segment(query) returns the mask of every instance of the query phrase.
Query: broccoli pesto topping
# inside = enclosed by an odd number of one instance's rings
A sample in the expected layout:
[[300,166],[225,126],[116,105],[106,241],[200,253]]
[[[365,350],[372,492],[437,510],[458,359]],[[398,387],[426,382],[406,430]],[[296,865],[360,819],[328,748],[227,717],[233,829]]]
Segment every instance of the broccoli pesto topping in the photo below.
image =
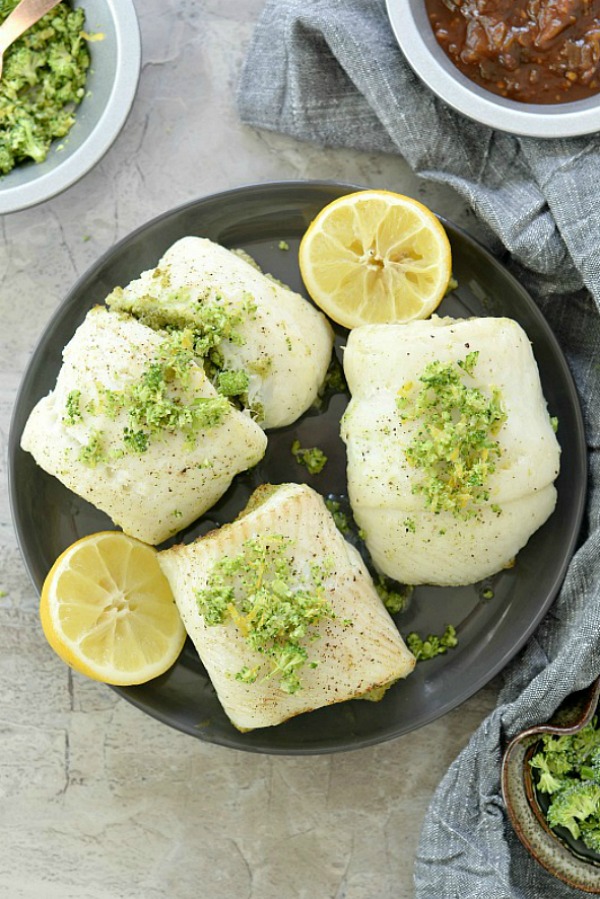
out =
[[227,397],[243,396],[247,394],[249,383],[249,376],[244,370],[224,370],[218,373],[216,386],[219,393]]
[[[402,421],[418,421],[418,428],[414,438],[405,451],[408,463],[423,473],[422,479],[413,486],[413,493],[422,494],[428,508],[434,512],[449,511],[458,517],[467,518],[477,514],[479,505],[489,500],[488,480],[501,453],[499,442],[494,438],[506,419],[499,391],[493,388],[489,397],[479,389],[467,386],[462,379],[464,375],[472,375],[479,355],[477,351],[468,354],[464,360],[446,364],[436,361],[429,364],[420,377],[421,387],[408,383],[399,391],[396,402]],[[500,509],[496,505],[493,510],[499,513]]]
[[416,632],[409,633],[406,639],[406,644],[415,657],[417,661],[430,660],[441,654],[445,654],[449,648],[457,647],[458,641],[455,628],[449,624],[441,636],[430,634],[424,639]]
[[292,454],[298,463],[306,468],[310,474],[319,474],[323,469],[327,462],[327,457],[323,451],[317,447],[307,448],[302,448],[298,439],[292,442],[291,450]]
[[330,498],[325,498],[325,504],[332,517],[337,528],[344,536],[352,534],[352,528],[347,514],[342,510],[340,502],[329,497]]
[[[239,346],[245,345],[245,340],[239,329],[245,320],[253,317],[257,309],[256,303],[249,293],[238,307],[233,307],[224,302],[221,295],[210,290],[198,297],[194,297],[189,287],[172,288],[169,266],[153,270],[150,292],[139,297],[120,287],[115,288],[106,300],[110,309],[133,315],[142,323],[154,330],[185,331],[192,336],[194,354],[201,360],[207,375],[221,394],[230,397],[246,397],[249,380],[248,374],[242,370],[226,370],[222,346],[227,343]],[[266,359],[265,365],[269,365],[271,360]]]
[[[66,3],[61,3],[37,22],[6,51],[0,89],[0,174],[7,174],[19,163],[32,160],[38,163],[46,159],[52,140],[66,136],[75,121],[74,110],[83,98],[90,59],[83,30],[85,15],[82,8],[73,9]],[[18,0],[0,0],[0,21],[4,21],[17,5]]]
[[592,850],[600,853],[600,732],[597,728],[597,719],[595,716],[590,723],[576,733],[559,735],[543,734],[538,752],[528,762],[534,770],[538,793],[550,794],[551,800],[545,816],[552,828],[565,827],[575,839],[581,839]]
[[[336,617],[325,598],[324,578],[329,574],[327,563],[311,566],[309,576],[299,576],[288,553],[293,542],[280,535],[266,535],[245,541],[238,556],[220,558],[212,570],[205,589],[196,591],[198,607],[208,627],[232,621],[252,650],[264,656],[271,669],[264,677],[278,676],[282,691],[294,694],[301,686],[299,671],[308,661],[306,644],[317,637],[314,626],[323,619]],[[244,667],[235,674],[237,680],[250,684],[257,680],[262,663],[250,668]],[[316,667],[316,662],[309,662],[310,667]]]
[[[98,385],[98,399],[87,408],[92,417],[104,415],[113,420],[124,411],[127,415],[127,423],[123,430],[122,447],[109,453],[104,447],[105,439],[102,430],[95,430],[87,445],[81,449],[78,458],[84,464],[94,466],[128,452],[140,454],[146,452],[153,438],[169,433],[183,433],[188,444],[193,447],[198,432],[218,426],[232,408],[225,397],[201,397],[196,395],[196,389],[190,389],[190,378],[194,363],[193,337],[190,332],[179,332],[168,337],[161,343],[153,360],[138,379],[128,384],[121,390],[111,390]],[[65,419],[71,424],[75,422],[74,413],[75,402],[80,415],[78,391],[72,391],[67,398]]]
[[387,611],[392,615],[402,612],[405,608],[414,588],[408,585],[401,585],[397,584],[393,587],[391,581],[383,575],[379,575],[376,581],[374,581],[375,588]]
[[71,390],[67,397],[66,404],[66,412],[63,420],[68,424],[72,424],[82,419],[82,415],[80,407],[81,391],[77,390]]

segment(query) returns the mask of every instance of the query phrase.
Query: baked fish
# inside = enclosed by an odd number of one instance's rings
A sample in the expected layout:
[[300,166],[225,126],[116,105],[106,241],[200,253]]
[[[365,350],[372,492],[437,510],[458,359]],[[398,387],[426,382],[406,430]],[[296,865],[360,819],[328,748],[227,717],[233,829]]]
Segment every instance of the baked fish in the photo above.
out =
[[254,493],[244,513],[233,522],[187,545],[176,546],[159,553],[159,562],[170,583],[185,626],[207,670],[223,708],[235,727],[243,731],[275,725],[301,713],[353,698],[380,698],[386,688],[411,672],[415,663],[378,595],[359,553],[341,536],[321,496],[306,485],[286,484],[274,487],[265,484]]
[[402,325],[361,326],[350,333],[344,358],[344,368],[352,398],[342,421],[341,433],[347,447],[349,496],[356,521],[363,530],[374,563],[385,574],[405,584],[462,585],[476,582],[510,565],[530,537],[550,516],[557,502],[554,481],[559,473],[560,449],[542,391],[537,365],[527,335],[516,322],[506,318],[477,318],[461,320],[435,317]]
[[26,424],[21,441],[22,448],[32,454],[39,465],[80,496],[108,514],[128,534],[150,544],[158,544],[196,519],[222,496],[236,474],[256,464],[264,454],[267,440],[261,428],[216,391],[194,359],[191,338],[185,331],[169,337],[161,335],[132,318],[97,307],[91,310],[65,349],[55,389],[35,406]]
[[106,300],[110,308],[134,315],[153,328],[190,328],[198,332],[197,351],[216,387],[230,396],[237,396],[261,426],[271,428],[289,425],[312,405],[325,378],[332,354],[333,332],[325,316],[300,295],[260,271],[251,259],[204,238],[186,236],[169,248],[154,269],[146,271],[124,288],[116,288]]

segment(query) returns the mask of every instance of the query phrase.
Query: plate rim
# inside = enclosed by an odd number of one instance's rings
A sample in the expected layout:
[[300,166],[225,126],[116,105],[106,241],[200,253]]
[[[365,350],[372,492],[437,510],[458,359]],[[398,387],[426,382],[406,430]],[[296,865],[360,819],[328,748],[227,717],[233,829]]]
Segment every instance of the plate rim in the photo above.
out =
[[[286,746],[240,745],[240,735],[232,730],[231,739],[213,739],[196,727],[188,727],[168,715],[148,707],[132,687],[110,687],[135,707],[166,725],[203,741],[228,748],[274,755],[310,755],[349,751],[383,743],[425,726],[444,716],[470,698],[504,668],[528,640],[553,603],[563,582],[579,537],[586,503],[587,459],[587,445],[582,411],[577,389],[566,358],[550,325],[528,291],[497,257],[468,231],[439,215],[441,221],[455,231],[469,244],[502,269],[504,274],[525,297],[544,334],[561,363],[562,375],[569,391],[569,401],[577,426],[574,436],[578,474],[575,501],[570,514],[578,525],[573,528],[560,565],[545,599],[515,642],[507,647],[495,664],[474,682],[470,682],[440,708],[434,708],[416,726],[394,732],[358,738],[344,745],[291,748]],[[36,357],[72,306],[82,286],[99,271],[114,253],[161,222],[206,203],[212,203],[256,191],[276,194],[282,191],[334,190],[344,193],[372,188],[335,180],[290,179],[248,183],[192,199],[162,212],[138,226],[109,248],[77,278],[44,327],[24,370],[12,410],[7,445],[7,469],[11,517],[23,563],[37,593],[41,590],[30,565],[26,535],[19,511],[14,469],[16,453],[21,452],[17,421],[21,405],[37,365]]]

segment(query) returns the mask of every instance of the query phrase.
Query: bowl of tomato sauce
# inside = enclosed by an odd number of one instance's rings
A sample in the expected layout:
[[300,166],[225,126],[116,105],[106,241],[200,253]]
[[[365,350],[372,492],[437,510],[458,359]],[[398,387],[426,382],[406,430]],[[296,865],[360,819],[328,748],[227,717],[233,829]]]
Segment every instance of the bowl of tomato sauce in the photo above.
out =
[[419,77],[443,100],[458,111],[475,120],[500,130],[520,135],[545,138],[558,138],[588,134],[600,130],[600,0],[387,0],[388,15],[398,42],[408,62]]

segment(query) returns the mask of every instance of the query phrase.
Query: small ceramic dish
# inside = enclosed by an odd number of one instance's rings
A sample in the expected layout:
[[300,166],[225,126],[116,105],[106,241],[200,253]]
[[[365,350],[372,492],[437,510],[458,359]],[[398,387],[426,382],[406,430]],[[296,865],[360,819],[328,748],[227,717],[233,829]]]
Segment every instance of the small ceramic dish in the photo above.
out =
[[579,840],[574,839],[565,831],[559,834],[550,828],[544,813],[544,797],[537,794],[530,761],[537,750],[541,737],[545,734],[563,735],[576,733],[590,722],[597,710],[600,694],[600,677],[588,689],[569,696],[547,724],[530,727],[519,734],[510,742],[503,756],[501,779],[502,792],[507,813],[518,838],[533,857],[550,873],[570,886],[589,893],[600,895],[600,855],[590,850]]
[[0,214],[11,213],[40,203],[60,193],[84,176],[106,153],[123,127],[136,93],[141,63],[141,43],[138,22],[132,0],[73,0],[73,6],[84,8],[86,16],[85,28],[99,36],[90,46],[91,64],[86,83],[86,94],[75,113],[75,123],[65,138],[54,141],[45,160],[39,163],[27,162],[19,165],[0,178]]
[[600,130],[600,94],[578,101],[553,104],[522,103],[499,96],[479,86],[465,76],[451,61],[438,43],[431,27],[425,6],[425,0],[386,0],[388,15],[397,41],[408,63],[425,84],[446,103],[469,118],[496,129],[518,135],[546,138],[561,138],[592,133]]

